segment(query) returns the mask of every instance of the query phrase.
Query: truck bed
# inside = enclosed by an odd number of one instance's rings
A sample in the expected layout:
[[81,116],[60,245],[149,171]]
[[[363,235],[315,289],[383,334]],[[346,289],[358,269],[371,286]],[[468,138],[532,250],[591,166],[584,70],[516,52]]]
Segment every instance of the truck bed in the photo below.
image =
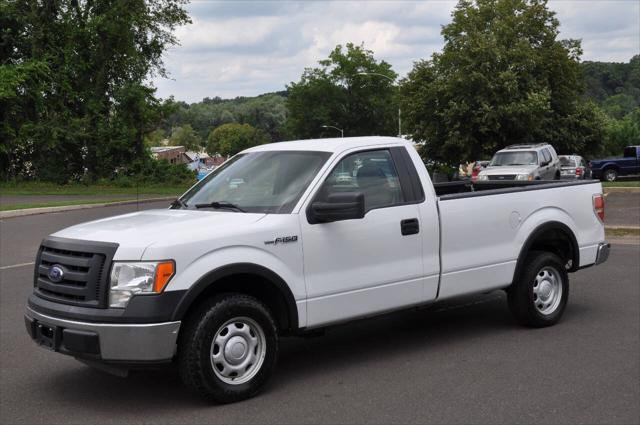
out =
[[603,192],[599,180],[575,182],[513,182],[483,182],[472,184],[464,182],[442,183],[434,185],[438,198],[438,209],[440,220],[441,279],[438,298],[446,298],[471,292],[475,289],[490,290],[507,287],[512,281],[520,251],[528,238],[543,226],[558,226],[568,228],[576,238],[576,248],[579,252],[579,264],[570,264],[572,270],[593,264],[596,257],[598,242],[604,240],[604,230],[593,208],[593,196]]

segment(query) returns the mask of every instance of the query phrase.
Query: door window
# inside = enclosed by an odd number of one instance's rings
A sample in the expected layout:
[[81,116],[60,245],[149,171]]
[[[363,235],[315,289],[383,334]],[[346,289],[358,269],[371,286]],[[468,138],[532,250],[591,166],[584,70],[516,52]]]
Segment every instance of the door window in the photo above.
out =
[[389,151],[385,150],[358,152],[347,156],[339,162],[325,181],[315,199],[326,202],[330,194],[341,192],[360,192],[364,194],[365,206],[365,212],[377,208],[388,207],[404,203],[404,198],[397,171]]
[[551,156],[549,152],[546,148],[542,150],[543,155],[545,162],[550,163],[552,158],[551,157]]

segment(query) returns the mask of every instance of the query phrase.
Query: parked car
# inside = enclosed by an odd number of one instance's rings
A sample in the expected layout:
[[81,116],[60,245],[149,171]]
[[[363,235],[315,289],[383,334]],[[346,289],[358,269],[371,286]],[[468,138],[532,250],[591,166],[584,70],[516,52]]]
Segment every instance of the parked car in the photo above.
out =
[[591,170],[587,166],[586,161],[581,156],[575,155],[560,155],[559,158],[561,166],[561,179],[584,179],[591,178]]
[[[239,153],[187,191],[170,209],[142,211],[72,226],[44,238],[37,254],[33,286],[25,314],[26,330],[38,345],[74,357],[90,365],[125,375],[127,369],[175,361],[186,386],[215,402],[233,402],[253,396],[265,385],[276,363],[281,335],[301,335],[337,323],[468,294],[506,289],[510,308],[517,321],[532,328],[557,324],[568,302],[569,273],[606,261],[609,251],[604,232],[604,200],[600,181],[539,183],[517,182],[449,182],[434,186],[420,157],[408,141],[390,137],[358,137],[262,144]],[[346,172],[353,178],[349,185],[342,183]],[[491,211],[486,214],[469,214],[469,211]],[[526,148],[512,153],[537,152]]]
[[560,162],[554,148],[550,145],[546,143],[538,144],[522,144],[509,146],[497,152],[492,159],[488,167],[480,172],[478,176],[478,181],[497,180],[522,180],[526,181],[539,180],[556,180],[560,179]]
[[617,180],[619,176],[638,175],[640,174],[640,146],[629,146],[624,148],[623,154],[622,158],[612,158],[596,160],[591,160],[589,163],[593,178],[600,179],[607,181],[613,181]]
[[476,182],[478,178],[479,173],[484,169],[490,164],[490,161],[476,161],[473,167],[471,178],[471,182]]

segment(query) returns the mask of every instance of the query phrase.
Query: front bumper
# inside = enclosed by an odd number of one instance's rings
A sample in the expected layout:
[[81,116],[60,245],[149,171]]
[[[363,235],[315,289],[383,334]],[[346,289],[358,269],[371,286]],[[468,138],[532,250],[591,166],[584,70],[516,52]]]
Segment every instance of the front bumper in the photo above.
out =
[[95,323],[63,319],[39,313],[28,307],[25,314],[25,322],[29,335],[40,345],[55,351],[81,358],[93,359],[108,362],[140,363],[149,362],[162,362],[171,360],[175,353],[180,321],[138,324],[128,323]]
[[610,251],[610,244],[608,243],[600,243],[598,247],[595,264],[598,265],[604,263],[608,259]]

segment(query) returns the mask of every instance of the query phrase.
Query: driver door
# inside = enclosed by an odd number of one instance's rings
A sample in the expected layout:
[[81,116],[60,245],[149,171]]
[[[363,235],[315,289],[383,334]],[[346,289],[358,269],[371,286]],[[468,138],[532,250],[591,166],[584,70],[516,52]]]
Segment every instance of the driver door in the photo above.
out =
[[300,219],[304,258],[304,268],[307,291],[307,324],[311,327],[417,303],[422,300],[423,284],[422,244],[419,229],[419,211],[417,203],[407,202],[407,192],[401,185],[394,159],[388,149],[377,149],[347,154],[337,163],[311,201],[321,201],[338,192],[360,192],[364,194],[365,214],[363,218],[323,223],[310,224],[304,211],[300,215]]

